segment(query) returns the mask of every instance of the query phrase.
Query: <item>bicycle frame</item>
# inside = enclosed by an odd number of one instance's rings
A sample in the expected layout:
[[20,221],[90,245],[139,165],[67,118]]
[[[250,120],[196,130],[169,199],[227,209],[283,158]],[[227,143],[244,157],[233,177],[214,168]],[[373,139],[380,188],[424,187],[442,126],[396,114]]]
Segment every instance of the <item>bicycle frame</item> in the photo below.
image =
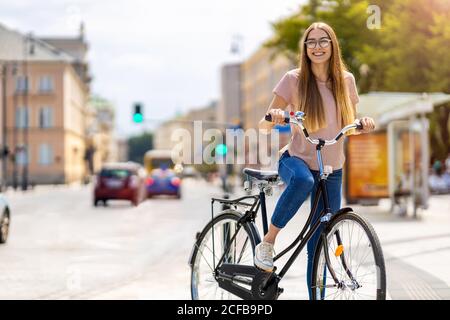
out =
[[[279,273],[276,277],[279,282],[282,279],[299,255],[307,243],[318,229],[322,223],[326,226],[330,220],[333,214],[329,205],[326,183],[328,174],[324,174],[321,150],[324,145],[324,141],[319,139],[320,143],[316,147],[317,153],[317,157],[319,168],[319,180],[318,189],[316,193],[311,211],[305,224],[298,237],[285,249],[281,253],[274,257],[274,261],[276,261],[292,249],[299,244]],[[225,259],[238,232],[244,223],[254,222],[260,206],[261,207],[262,219],[264,234],[266,234],[268,229],[266,204],[265,201],[265,194],[264,190],[260,190],[259,196],[254,195],[240,198],[235,200],[213,199],[213,201],[218,201],[222,203],[233,204],[243,204],[251,207],[241,219],[237,229],[232,237],[227,239],[227,246],[215,269],[215,274],[218,275],[218,268]],[[332,267],[328,253],[327,246],[324,254],[328,267],[337,286],[339,282]],[[310,225],[314,215],[317,209],[320,198],[323,200],[324,208],[315,223],[311,226]],[[353,277],[345,262],[345,258],[342,254],[341,258],[347,272],[353,281]],[[251,204],[242,202],[241,200],[251,198],[255,201]],[[349,211],[350,208],[342,208],[337,213]],[[339,245],[341,242],[339,232],[336,235]],[[269,286],[269,281],[267,281],[265,286]],[[325,247],[328,241],[324,241]],[[213,243],[213,251],[215,251]],[[309,231],[304,235],[307,230]]]

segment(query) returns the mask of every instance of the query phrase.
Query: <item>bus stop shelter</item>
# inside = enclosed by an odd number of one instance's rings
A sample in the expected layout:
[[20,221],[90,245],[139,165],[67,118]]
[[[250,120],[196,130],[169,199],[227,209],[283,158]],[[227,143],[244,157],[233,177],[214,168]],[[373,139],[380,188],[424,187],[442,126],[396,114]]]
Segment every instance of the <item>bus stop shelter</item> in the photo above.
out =
[[408,207],[412,207],[414,217],[418,208],[427,209],[429,193],[428,182],[430,156],[429,151],[429,122],[425,114],[432,112],[434,107],[450,101],[450,95],[442,93],[411,93],[389,92],[372,92],[360,96],[357,113],[357,118],[364,116],[372,117],[375,121],[376,129],[373,133],[362,135],[350,136],[346,143],[346,173],[344,186],[347,203],[363,203],[376,204],[380,198],[391,198],[391,211],[406,214]]

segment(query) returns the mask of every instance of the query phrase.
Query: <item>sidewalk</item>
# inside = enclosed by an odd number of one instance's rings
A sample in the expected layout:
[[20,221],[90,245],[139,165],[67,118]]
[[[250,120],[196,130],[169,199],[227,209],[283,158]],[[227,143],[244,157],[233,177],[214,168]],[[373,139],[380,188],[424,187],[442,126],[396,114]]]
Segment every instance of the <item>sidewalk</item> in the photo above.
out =
[[354,206],[355,211],[368,218],[374,226],[382,244],[385,257],[388,275],[388,288],[393,299],[450,299],[450,195],[435,195],[430,198],[429,209],[418,212],[418,218],[392,216],[389,212],[389,201],[382,201],[378,207],[368,207]]
[[86,185],[80,182],[75,182],[68,184],[57,184],[39,185],[35,185],[32,189],[31,186],[25,191],[20,188],[20,185],[15,191],[12,187],[8,187],[7,190],[1,193],[8,199],[8,198],[25,196],[31,194],[39,194],[46,193],[59,190],[78,189],[90,186],[90,184]]
[[[387,277],[388,297],[394,299],[450,299],[450,195],[435,195],[430,198],[428,209],[417,212],[418,219],[414,219],[410,216],[404,217],[396,216],[390,213],[390,204],[389,199],[382,199],[378,206],[347,205],[343,203],[342,207],[348,206],[353,208],[355,212],[365,217],[373,224],[382,245],[385,258]],[[280,234],[275,249],[279,251],[293,241],[300,231],[310,211],[310,199],[307,199],[299,211]],[[281,191],[277,189],[272,197],[268,197],[267,211],[269,220]],[[299,258],[302,269],[296,276],[300,276],[301,281],[306,275],[306,249]],[[296,296],[291,298],[306,298],[306,292],[299,292],[300,296]]]

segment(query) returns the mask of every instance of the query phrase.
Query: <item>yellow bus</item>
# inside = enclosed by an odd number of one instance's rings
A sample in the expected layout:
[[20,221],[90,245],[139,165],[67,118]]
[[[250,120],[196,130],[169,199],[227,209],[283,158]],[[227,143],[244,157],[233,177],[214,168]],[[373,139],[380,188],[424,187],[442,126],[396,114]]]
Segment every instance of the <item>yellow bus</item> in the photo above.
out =
[[171,150],[153,149],[155,150],[150,150],[145,153],[144,158],[144,166],[148,174],[150,174],[152,170],[160,168],[166,168],[174,170],[177,174],[181,169],[182,171],[181,165],[173,162],[171,155]]

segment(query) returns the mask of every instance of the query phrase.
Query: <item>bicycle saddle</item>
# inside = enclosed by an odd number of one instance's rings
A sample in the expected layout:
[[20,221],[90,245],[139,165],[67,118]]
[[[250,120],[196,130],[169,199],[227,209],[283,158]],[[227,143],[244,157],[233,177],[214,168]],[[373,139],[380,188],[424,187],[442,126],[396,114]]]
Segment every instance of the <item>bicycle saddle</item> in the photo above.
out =
[[278,178],[278,172],[276,171],[267,171],[259,170],[248,168],[243,168],[243,173],[248,175],[254,178],[259,180],[263,180],[271,182],[275,182]]

